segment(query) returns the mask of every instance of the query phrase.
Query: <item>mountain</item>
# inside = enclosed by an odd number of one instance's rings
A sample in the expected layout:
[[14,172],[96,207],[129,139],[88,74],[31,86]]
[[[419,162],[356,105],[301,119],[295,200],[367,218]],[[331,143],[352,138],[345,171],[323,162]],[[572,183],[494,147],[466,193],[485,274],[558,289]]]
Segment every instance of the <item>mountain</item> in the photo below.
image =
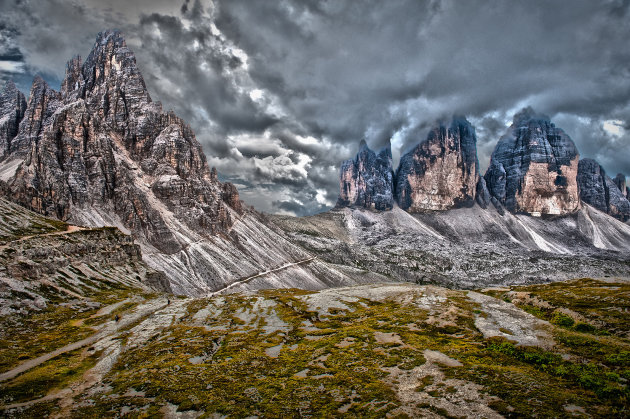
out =
[[0,158],[4,158],[8,151],[12,139],[17,135],[20,121],[23,119],[26,108],[26,100],[24,95],[20,92],[12,81],[8,81],[0,93]]
[[107,31],[99,34],[92,50],[84,62],[78,56],[69,62],[60,92],[54,91],[39,77],[34,80],[26,109],[23,98],[11,83],[2,92],[2,119],[6,134],[0,160],[0,188],[8,198],[40,214],[53,216],[73,224],[94,227],[115,226],[132,235],[141,246],[144,259],[152,268],[166,273],[175,294],[201,295],[216,291],[238,282],[256,287],[299,286],[307,288],[321,288],[334,285],[360,283],[364,280],[345,268],[340,271],[315,259],[307,252],[288,241],[281,230],[268,223],[263,216],[242,205],[235,186],[218,181],[216,170],[210,170],[205,156],[190,127],[173,113],[163,111],[161,104],[152,101],[132,52],[127,46],[119,31]]
[[[273,217],[274,222],[282,227],[295,243],[331,263],[353,266],[397,280],[446,285],[452,287],[473,287],[521,282],[528,283],[585,276],[630,275],[627,265],[630,255],[630,227],[624,223],[627,200],[599,165],[587,159],[578,162],[578,152],[571,139],[545,117],[528,108],[515,115],[512,127],[497,145],[485,177],[479,177],[474,127],[464,118],[455,118],[447,125],[441,123],[429,132],[427,139],[401,158],[401,163],[394,177],[396,205],[387,211],[372,211],[361,205],[340,205],[330,212],[302,218]],[[348,166],[346,161],[341,168],[342,178]],[[544,214],[556,217],[531,217]]]
[[5,199],[0,198],[0,283],[0,312],[4,321],[19,321],[19,316],[50,309],[63,301],[77,299],[76,305],[89,305],[90,299],[98,295],[103,299],[107,293],[116,293],[132,289],[142,292],[172,292],[164,274],[149,267],[142,261],[140,248],[130,236],[124,234],[114,227],[84,228],[39,215]]
[[598,164],[595,160],[589,159],[583,159],[579,162],[577,179],[580,191],[580,198],[585,202],[604,212],[622,221],[627,221],[630,217],[630,203],[625,195],[625,176],[620,174],[614,180],[607,176],[603,167]]
[[577,179],[579,155],[574,143],[564,131],[556,127],[546,116],[537,114],[530,108],[526,108],[514,116],[513,123],[506,134],[501,138],[492,154],[489,167],[484,177],[490,194],[511,212],[521,212],[535,215],[548,214],[560,215],[573,213],[580,208],[580,203]]
[[443,210],[460,206],[470,205],[474,203],[479,175],[479,166],[477,156],[475,128],[464,118],[454,118],[449,125],[441,124],[430,131],[425,141],[417,145],[413,150],[402,156],[396,175],[396,199],[400,207],[410,212],[420,212],[428,210]]
[[383,211],[392,209],[395,200],[399,207],[411,212],[420,212],[430,210],[442,210],[465,205],[470,205],[474,202],[479,178],[479,170],[476,149],[476,137],[474,127],[464,118],[454,118],[448,126],[442,123],[433,128],[429,133],[426,140],[417,145],[413,150],[402,156],[398,169],[394,175],[392,168],[392,157],[390,144],[375,154],[363,140],[360,145],[360,150],[354,158],[343,162],[340,171],[340,191],[337,208],[350,207],[373,209]]
[[376,153],[367,146],[366,141],[361,141],[358,154],[354,158],[342,162],[340,173],[340,192],[337,207],[354,206],[379,210],[387,210],[393,208],[393,177],[391,145],[386,146]]

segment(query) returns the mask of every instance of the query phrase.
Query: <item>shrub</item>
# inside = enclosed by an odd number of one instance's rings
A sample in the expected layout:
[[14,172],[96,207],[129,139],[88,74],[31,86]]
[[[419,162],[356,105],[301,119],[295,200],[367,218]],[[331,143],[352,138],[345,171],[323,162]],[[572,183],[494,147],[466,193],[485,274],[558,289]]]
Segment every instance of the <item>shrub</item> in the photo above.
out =
[[593,325],[587,323],[579,322],[574,325],[574,330],[579,332],[588,333],[592,333],[597,330],[596,329]]
[[563,313],[556,311],[553,315],[553,316],[551,320],[552,323],[562,327],[571,327],[575,323],[573,319],[569,316]]

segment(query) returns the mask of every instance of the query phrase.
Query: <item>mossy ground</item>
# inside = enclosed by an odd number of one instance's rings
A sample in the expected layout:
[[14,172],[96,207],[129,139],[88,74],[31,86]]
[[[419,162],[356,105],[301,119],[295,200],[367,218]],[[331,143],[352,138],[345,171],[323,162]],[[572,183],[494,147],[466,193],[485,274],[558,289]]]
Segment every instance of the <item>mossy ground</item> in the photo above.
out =
[[83,339],[95,333],[98,325],[113,318],[117,314],[133,309],[137,303],[131,302],[126,304],[105,316],[95,316],[100,308],[123,300],[136,293],[136,290],[120,286],[91,294],[89,298],[68,300],[60,298],[59,293],[48,293],[50,299],[44,309],[37,310],[0,317],[0,372],[5,372],[28,360],[53,351],[66,345]]
[[[470,302],[465,291],[440,291],[435,287],[416,287],[415,294],[379,299],[363,297],[342,299],[326,310],[308,303],[315,294],[298,290],[263,291],[253,295],[234,295],[184,301],[185,309],[168,326],[147,337],[140,345],[124,347],[114,366],[104,378],[103,392],[75,397],[72,417],[114,417],[125,411],[133,417],[161,416],[169,405],[181,412],[192,411],[208,416],[215,413],[232,417],[255,415],[262,417],[334,416],[373,417],[437,414],[448,417],[469,415],[465,409],[445,402],[459,399],[462,403],[483,403],[506,417],[569,417],[582,409],[593,417],[623,417],[628,415],[629,343],[625,336],[629,322],[595,303],[595,309],[601,311],[592,329],[578,324],[589,324],[594,313],[579,298],[592,301],[592,294],[579,292],[581,281],[586,288],[597,288],[596,292],[612,306],[624,303],[614,285],[584,280],[554,284],[549,292],[547,286],[516,287],[509,291],[487,291],[518,305],[527,293],[549,302],[561,304],[564,284],[575,298],[569,300],[571,312],[586,313],[570,327],[566,321],[550,326],[556,345],[549,349],[516,346],[514,342],[501,338],[486,338],[475,328],[475,316],[485,316],[483,304]],[[437,366],[441,374],[418,374],[411,386],[418,397],[410,401],[401,396],[401,381],[431,365],[426,350],[438,351],[463,365]],[[60,358],[58,368],[79,371],[92,360],[75,355],[71,368]],[[56,405],[47,402],[13,414],[29,417],[32,412],[55,411]],[[540,318],[552,320],[555,309],[542,303],[536,306]],[[466,383],[479,387],[481,394],[476,401],[467,400]],[[416,303],[438,291],[442,294],[428,306]],[[23,380],[32,379],[36,389],[39,381],[24,374]]]
[[37,367],[30,370],[10,381],[1,385],[0,390],[0,401],[3,405],[22,402],[43,397],[50,392],[64,388],[69,384],[78,379],[89,369],[94,366],[100,356],[100,352],[79,349],[75,351],[69,352],[58,356]]

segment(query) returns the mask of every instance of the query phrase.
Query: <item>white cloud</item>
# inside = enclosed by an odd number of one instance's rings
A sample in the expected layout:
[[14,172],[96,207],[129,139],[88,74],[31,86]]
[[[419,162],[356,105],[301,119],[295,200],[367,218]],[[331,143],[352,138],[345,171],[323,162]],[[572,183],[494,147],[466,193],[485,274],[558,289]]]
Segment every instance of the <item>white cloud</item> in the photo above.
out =
[[15,61],[1,61],[0,59],[0,71],[4,72],[13,73],[21,73],[25,72],[24,63]]
[[602,125],[604,130],[611,135],[617,137],[621,137],[624,133],[625,131],[623,125],[623,121],[619,120],[605,120]]

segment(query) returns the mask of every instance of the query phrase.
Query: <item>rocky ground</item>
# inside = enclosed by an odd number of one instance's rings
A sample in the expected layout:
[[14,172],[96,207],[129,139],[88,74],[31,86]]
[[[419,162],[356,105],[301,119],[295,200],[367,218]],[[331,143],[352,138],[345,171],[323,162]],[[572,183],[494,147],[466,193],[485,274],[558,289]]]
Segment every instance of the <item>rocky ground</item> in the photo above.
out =
[[[247,294],[230,294],[201,299],[181,298],[168,301],[164,295],[120,295],[123,301],[73,315],[74,330],[66,332],[70,341],[85,338],[80,329],[89,325],[95,338],[90,342],[46,360],[13,377],[7,374],[35,354],[28,353],[37,343],[25,338],[18,361],[2,365],[0,400],[5,417],[144,417],[153,416],[176,417],[294,417],[347,415],[353,417],[622,417],[628,414],[630,351],[628,315],[630,282],[611,278],[604,280],[583,279],[551,284],[463,291],[409,284],[383,284],[332,289],[316,292],[296,290],[273,290]],[[4,333],[5,343],[17,339]]]
[[390,280],[443,285],[455,288],[473,288],[491,285],[541,283],[580,277],[630,276],[630,226],[587,205],[574,215],[559,217],[535,217],[498,211],[491,207],[483,209],[476,205],[472,207],[417,214],[410,214],[395,206],[391,211],[381,212],[355,208],[340,208],[309,217],[295,217],[273,216],[272,221],[283,228],[291,240],[322,260],[337,266],[343,265],[386,277]]

